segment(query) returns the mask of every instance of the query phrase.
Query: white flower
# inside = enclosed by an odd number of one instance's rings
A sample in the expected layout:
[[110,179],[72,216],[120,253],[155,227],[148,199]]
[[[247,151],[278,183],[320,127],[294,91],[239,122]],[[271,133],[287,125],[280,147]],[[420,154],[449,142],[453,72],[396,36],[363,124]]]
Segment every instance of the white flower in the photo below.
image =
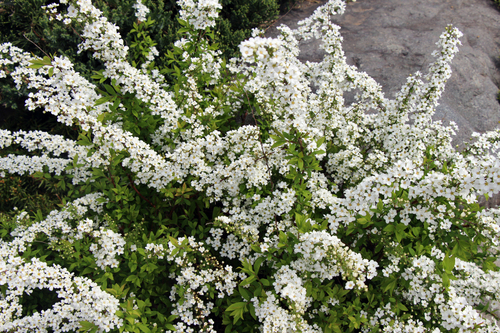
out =
[[137,1],[133,6],[136,11],[136,16],[139,21],[146,21],[146,16],[149,12],[149,9],[143,4],[142,4],[141,0],[137,0]]

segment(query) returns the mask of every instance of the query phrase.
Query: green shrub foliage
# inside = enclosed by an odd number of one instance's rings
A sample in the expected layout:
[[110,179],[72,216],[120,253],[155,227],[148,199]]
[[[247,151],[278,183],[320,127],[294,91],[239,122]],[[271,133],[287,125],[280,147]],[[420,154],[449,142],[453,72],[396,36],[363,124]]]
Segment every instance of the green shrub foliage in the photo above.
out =
[[[330,22],[330,15],[344,12],[344,1],[330,0],[295,30],[281,26],[278,39],[263,38],[258,30],[239,45],[240,58],[224,59],[216,30],[218,13],[223,7],[215,0],[180,0],[178,39],[165,54],[166,66],[159,66],[152,36],[156,22],[148,17],[148,8],[139,2],[130,4],[137,19],[124,39],[117,26],[87,0],[61,0],[61,5],[48,5],[48,23],[76,30],[82,38],[78,47],[98,64],[88,77],[76,71],[66,51],[37,57],[9,43],[0,44],[0,78],[13,80],[17,89],[27,91],[26,107],[29,111],[50,113],[62,124],[76,130],[77,138],[36,130],[0,130],[0,171],[3,183],[12,186],[12,175],[37,177],[66,192],[55,210],[32,213],[21,207],[13,218],[0,214],[0,331],[139,332],[498,332],[499,326],[485,314],[493,313],[500,300],[500,271],[496,264],[500,234],[500,210],[479,207],[478,197],[500,192],[500,131],[474,135],[475,139],[463,152],[456,151],[451,144],[455,128],[432,120],[462,34],[450,25],[441,36],[428,73],[411,75],[393,101],[386,98],[376,81],[345,62],[338,26]],[[327,55],[322,62],[302,64],[298,59],[298,39],[321,38]],[[342,94],[355,90],[356,102],[346,105]]]

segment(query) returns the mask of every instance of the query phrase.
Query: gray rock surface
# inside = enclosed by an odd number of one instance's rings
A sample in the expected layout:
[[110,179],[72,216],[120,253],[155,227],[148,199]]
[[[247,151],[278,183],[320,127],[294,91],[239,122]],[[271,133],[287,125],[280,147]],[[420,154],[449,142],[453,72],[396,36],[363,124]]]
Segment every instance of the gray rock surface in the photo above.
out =
[[[387,98],[392,98],[404,83],[409,75],[417,71],[426,73],[428,65],[435,59],[430,54],[437,48],[435,44],[448,24],[456,26],[464,35],[461,39],[462,45],[452,64],[452,75],[447,84],[434,118],[445,123],[452,121],[456,122],[460,130],[453,144],[460,144],[469,138],[472,132],[484,132],[499,127],[500,115],[500,105],[497,99],[500,82],[500,12],[492,0],[358,0],[347,4],[346,12],[341,16],[333,16],[333,22],[341,26],[340,32],[344,39],[343,46],[348,63],[356,66],[362,71],[366,72],[382,85]],[[301,2],[266,30],[266,37],[277,37],[276,27],[283,23],[295,29],[298,21],[307,17],[320,5],[327,2],[323,0],[313,1],[308,0]],[[301,44],[300,60],[321,61],[324,53],[318,46],[321,41],[313,40]]]

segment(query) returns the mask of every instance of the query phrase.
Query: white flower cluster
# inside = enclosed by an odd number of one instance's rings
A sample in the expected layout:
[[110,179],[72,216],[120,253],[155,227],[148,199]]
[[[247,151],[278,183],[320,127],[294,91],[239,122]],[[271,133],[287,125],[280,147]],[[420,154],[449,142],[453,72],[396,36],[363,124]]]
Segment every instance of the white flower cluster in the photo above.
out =
[[292,267],[299,271],[311,274],[309,278],[318,278],[321,280],[329,280],[341,274],[344,280],[349,280],[346,284],[345,289],[351,289],[355,288],[362,290],[367,288],[365,283],[366,279],[371,279],[377,275],[378,262],[371,260],[363,259],[359,253],[354,252],[347,247],[335,236],[331,235],[325,231],[320,232],[316,231],[299,235],[300,242],[295,245],[294,252],[303,256],[292,263]]
[[9,155],[0,158],[0,163],[2,170],[0,173],[0,177],[5,177],[5,171],[11,174],[17,174],[21,175],[28,174],[32,174],[43,171],[45,166],[48,168],[49,172],[57,175],[61,175],[70,161],[62,158],[50,158],[46,156],[31,156],[9,154]]
[[388,265],[383,268],[382,272],[384,276],[385,277],[389,277],[392,273],[399,272],[400,270],[399,263],[401,258],[395,256],[389,253],[388,258],[391,262],[392,263]]
[[[47,166],[52,173],[59,175],[66,172],[75,176],[77,180],[89,176],[89,172],[83,168],[77,168],[67,171],[64,169],[76,158],[82,165],[86,151],[85,147],[77,145],[75,141],[67,139],[60,135],[52,135],[48,133],[40,131],[20,131],[12,133],[6,130],[3,133],[6,140],[2,143],[4,148],[13,144],[17,144],[29,152],[39,151],[43,155],[37,156],[14,155],[10,154],[0,158],[0,168],[1,172],[16,173],[21,175],[26,174],[32,174],[38,171],[43,171],[43,167]],[[56,157],[65,154],[67,158]]]
[[219,11],[222,7],[218,0],[178,0],[178,3],[181,7],[180,14],[180,18],[186,21],[197,30],[203,30],[209,27],[215,27],[215,20],[218,16]]
[[[411,284],[411,288],[403,292],[403,296],[413,302],[413,304],[421,304],[425,307],[430,302],[434,299],[435,295],[440,290],[439,286],[443,279],[435,271],[435,263],[432,259],[425,256],[421,256],[413,259],[412,266],[405,269],[401,276]],[[434,285],[428,288],[428,281],[435,281]]]
[[[259,102],[267,107],[259,112],[273,119],[273,128],[279,131],[289,132],[292,127],[299,129],[301,132],[319,134],[314,127],[307,126],[308,120],[306,101],[307,97],[311,90],[304,76],[305,66],[296,58],[298,41],[288,40],[284,41],[269,38],[255,37],[241,43],[240,48],[243,63],[238,67],[232,68],[233,72],[241,72],[251,77],[246,83],[245,88],[256,96]],[[254,66],[256,61],[259,66]]]
[[477,332],[498,332],[498,327],[489,320],[482,317],[479,312],[472,307],[465,297],[457,297],[453,288],[450,288],[449,293],[450,299],[447,303],[443,304],[439,307],[442,316],[442,320],[441,324],[444,329],[448,330],[459,329],[459,331],[466,331],[474,329]]
[[[119,301],[101,289],[96,283],[85,277],[76,277],[66,269],[57,265],[50,266],[36,258],[27,263],[21,256],[36,238],[40,234],[46,234],[52,242],[61,239],[71,240],[81,238],[83,233],[90,232],[94,223],[90,219],[85,219],[78,224],[77,228],[73,228],[69,222],[75,219],[81,219],[90,209],[97,213],[102,211],[102,203],[96,202],[101,196],[97,194],[90,194],[69,204],[62,211],[52,211],[45,220],[33,223],[28,227],[20,226],[13,231],[11,235],[14,239],[8,243],[0,240],[0,285],[7,285],[5,297],[0,293],[0,331],[53,329],[55,331],[64,331],[75,330],[80,327],[80,321],[90,321],[98,326],[100,332],[109,331],[114,328],[122,325],[121,320],[114,314],[119,308]],[[22,306],[18,303],[23,293],[30,294],[35,289],[44,289],[55,290],[60,300],[48,310],[28,316],[22,316]],[[19,218],[23,218],[26,214],[20,213]]]
[[92,236],[98,239],[98,244],[92,244],[89,249],[94,255],[96,259],[96,263],[98,267],[105,271],[108,266],[112,268],[118,267],[119,261],[115,257],[124,253],[124,246],[126,243],[121,235],[110,230],[107,230],[101,226],[100,230],[93,231]]
[[21,253],[25,251],[27,247],[34,241],[39,234],[44,234],[48,237],[50,241],[65,240],[71,241],[73,239],[81,237],[81,227],[76,229],[72,226],[71,221],[82,219],[89,209],[97,213],[102,212],[102,204],[97,201],[103,196],[98,193],[93,193],[80,198],[68,204],[60,211],[56,210],[51,211],[45,219],[39,222],[32,223],[27,227],[23,225],[18,226],[11,234],[14,238],[9,244],[13,250]]
[[323,332],[318,326],[317,324],[310,325],[301,317],[291,313],[287,310],[282,308],[279,304],[279,299],[272,293],[266,291],[266,297],[264,302],[260,303],[257,297],[252,298],[252,301],[255,308],[255,313],[259,320],[262,324],[261,329],[264,332],[274,332],[279,333],[284,332],[289,333],[296,332],[319,333]]
[[118,31],[118,27],[110,22],[103,16],[101,11],[92,5],[91,0],[79,0],[77,1],[72,1],[68,9],[67,14],[58,14],[55,18],[68,24],[74,21],[86,23],[81,35],[85,38],[84,42],[79,45],[79,52],[91,49],[94,51],[94,58],[106,61],[111,61],[126,57],[128,49],[124,44]]
[[[115,314],[119,309],[119,301],[111,295],[103,291],[95,282],[85,277],[76,277],[71,273],[58,265],[49,266],[44,262],[34,258],[30,262],[26,262],[7,249],[4,243],[0,243],[0,285],[7,285],[5,297],[0,293],[0,330],[4,332],[18,332],[54,330],[62,332],[80,329],[80,321],[88,321],[97,325],[100,332],[107,332],[122,325],[121,320]],[[43,289],[54,290],[60,299],[49,309],[42,312],[37,312],[30,316],[22,316],[22,307],[19,302],[24,293],[29,294],[35,289]]]
[[[491,270],[486,272],[474,263],[464,261],[457,258],[455,264],[455,269],[460,277],[459,279],[450,281],[453,292],[452,296],[464,298],[466,301],[466,305],[471,305],[490,304],[490,309],[497,308],[500,303],[500,284],[496,281],[500,281],[500,273]],[[473,321],[465,321],[463,315],[455,311],[454,314],[458,319],[462,328],[467,328],[475,324]],[[477,321],[477,313],[472,315],[473,310],[468,308],[463,310],[469,313],[468,317],[471,316]]]
[[306,289],[303,285],[303,280],[298,276],[296,271],[292,269],[287,265],[280,267],[280,269],[276,272],[275,276],[274,288],[277,294],[281,295],[282,298],[290,299],[292,310],[300,314],[304,314],[306,310],[309,306],[313,299],[306,296]]
[[[95,153],[91,156],[87,156],[80,151],[79,157],[85,161],[83,169],[76,169],[73,180],[75,184],[88,179],[91,175],[91,168],[109,164],[111,149],[119,150],[128,148],[130,155],[123,163],[133,171],[138,173],[138,181],[150,184],[157,184],[158,189],[163,187],[175,178],[183,176],[180,171],[162,158],[148,145],[116,125],[103,126],[96,118],[108,107],[107,103],[97,106],[93,106],[99,97],[95,91],[95,87],[88,82],[66,64],[67,60],[62,58],[56,58],[53,62],[54,74],[48,81],[43,75],[47,71],[42,67],[37,74],[24,63],[11,75],[16,76],[22,81],[26,80],[30,82],[29,86],[38,89],[37,93],[30,93],[27,103],[29,109],[33,110],[37,107],[44,107],[46,111],[50,112],[58,117],[58,120],[69,125],[75,121],[80,124],[83,130],[93,129],[95,145],[85,146],[87,150],[95,148]],[[5,170],[14,170],[18,164],[18,170],[24,170],[28,157],[4,157],[0,166]],[[58,159],[43,157],[30,158],[36,162],[47,162],[53,169],[62,171],[68,163],[68,159]],[[0,47],[0,52],[6,52],[13,59],[20,53],[19,49],[3,43]],[[54,148],[61,141],[59,136],[50,136]],[[27,170],[32,172],[40,170],[42,163],[37,164]],[[137,82],[128,82],[135,92]],[[168,98],[168,94],[158,93],[157,100],[164,96]],[[147,87],[147,85],[137,85],[137,87]],[[44,149],[49,146],[45,143]],[[152,170],[161,170],[156,173]],[[57,167],[55,161],[59,162]]]
[[[475,264],[463,261],[456,257],[454,270],[458,271],[458,279],[450,281],[451,285],[446,292],[442,284],[442,278],[436,269],[436,264],[431,258],[424,256],[412,259],[412,265],[404,270],[402,277],[410,283],[410,288],[403,292],[403,296],[416,306],[426,308],[430,305],[434,308],[433,315],[426,314],[426,321],[439,320],[441,326],[447,330],[458,329],[463,332],[474,329],[478,332],[490,332],[499,331],[495,323],[485,318],[472,307],[492,302],[498,304],[500,297],[499,283],[500,279],[500,273],[492,271],[486,273]],[[443,256],[439,250],[433,249],[433,253],[439,257]]]
[[152,258],[150,257],[155,256],[159,259],[163,259],[166,251],[163,246],[164,245],[160,244],[148,243],[144,249],[148,254],[148,258]]
[[209,85],[216,84],[221,78],[221,73],[223,58],[219,56],[222,54],[221,50],[217,51],[205,49],[202,55],[198,58],[189,56],[186,51],[184,55],[184,61],[192,61],[189,70],[194,76],[198,73],[208,74],[212,78],[211,81],[207,82]]
[[374,315],[370,320],[370,326],[361,330],[365,333],[371,332],[371,329],[379,324],[383,326],[383,332],[406,333],[439,333],[442,331],[438,328],[432,330],[426,329],[423,322],[419,320],[415,320],[411,318],[405,321],[400,319],[396,314],[393,309],[391,303],[387,303],[386,305],[377,309]]
[[6,130],[0,130],[0,149],[2,149],[11,145],[13,139],[10,131]]
[[[177,265],[181,267],[180,272],[175,278],[177,284],[171,288],[170,298],[172,302],[176,302],[172,314],[180,317],[182,321],[173,326],[179,331],[194,332],[192,329],[185,330],[186,326],[194,326],[203,327],[203,332],[211,332],[215,333],[213,320],[207,318],[214,307],[214,303],[206,300],[210,290],[209,288],[212,284],[217,291],[218,298],[223,298],[227,295],[232,295],[234,290],[237,286],[238,273],[233,272],[232,267],[228,265],[224,266],[217,261],[205,248],[203,243],[195,241],[193,237],[186,238],[181,236],[177,241],[177,245],[169,241],[166,254],[167,261],[174,261]],[[188,248],[190,253],[192,250],[201,255],[201,262],[197,262],[188,256]],[[209,261],[214,266],[210,269],[199,269]],[[179,293],[179,288],[183,290],[182,294]],[[178,251],[181,249],[185,251]]]
[[150,11],[148,7],[143,4],[141,0],[137,0],[137,1],[133,6],[133,7],[136,11],[135,14],[138,20],[141,21],[146,21],[146,17],[147,15]]

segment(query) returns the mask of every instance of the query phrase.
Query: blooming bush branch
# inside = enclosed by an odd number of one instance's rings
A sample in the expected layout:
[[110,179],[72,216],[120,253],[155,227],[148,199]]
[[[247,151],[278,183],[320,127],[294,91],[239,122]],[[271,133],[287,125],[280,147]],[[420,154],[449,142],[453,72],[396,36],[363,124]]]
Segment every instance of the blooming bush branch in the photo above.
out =
[[[68,59],[62,56],[35,57],[8,43],[0,46],[0,78],[12,77],[18,89],[28,89],[27,109],[52,113],[63,124],[80,128],[77,141],[43,132],[0,131],[0,150],[14,146],[24,153],[0,156],[2,178],[12,173],[53,175],[73,183],[59,210],[44,216],[19,213],[14,230],[2,229],[0,247],[0,305],[2,330],[35,329],[136,332],[258,332],[438,332],[442,331],[479,332],[499,331],[497,324],[485,316],[500,302],[498,256],[500,211],[479,206],[478,197],[500,192],[499,131],[480,134],[461,152],[450,145],[457,128],[431,119],[451,72],[450,66],[463,34],[449,25],[441,36],[427,75],[418,72],[409,77],[393,101],[385,97],[380,86],[364,72],[346,64],[339,27],[330,22],[330,15],[343,13],[346,4],[340,0],[331,0],[293,30],[281,25],[278,39],[264,38],[257,32],[240,44],[241,58],[222,59],[211,30],[221,6],[216,0],[180,1],[181,39],[165,52],[171,67],[158,69],[153,59],[159,55],[147,31],[155,22],[147,18],[148,8],[136,2],[135,43],[126,47],[117,28],[88,0],[60,0],[68,8],[60,13],[57,4],[47,6],[48,16],[78,31],[82,39],[79,51],[90,51],[104,66],[89,81],[76,72]],[[297,58],[299,40],[321,38],[326,55],[320,63],[302,63]],[[59,300],[43,309],[42,303],[29,307],[28,298],[35,288],[48,295],[55,290]],[[342,94],[354,90],[356,101],[347,105]]]

